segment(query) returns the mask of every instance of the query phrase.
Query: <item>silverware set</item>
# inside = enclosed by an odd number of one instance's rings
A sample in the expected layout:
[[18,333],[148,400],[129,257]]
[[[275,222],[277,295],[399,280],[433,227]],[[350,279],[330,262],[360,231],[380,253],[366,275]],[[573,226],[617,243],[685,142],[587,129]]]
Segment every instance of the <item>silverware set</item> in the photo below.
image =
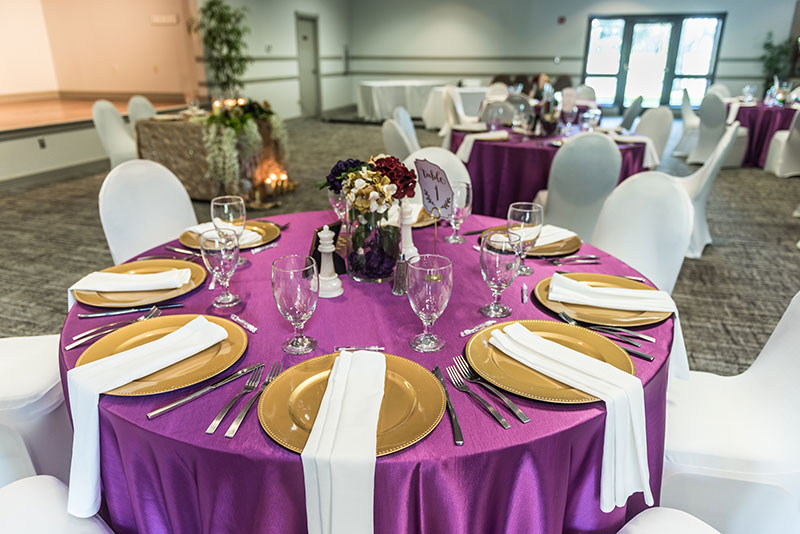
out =
[[241,391],[234,396],[219,412],[205,431],[206,434],[213,434],[216,430],[223,419],[228,412],[241,397],[255,390],[259,383],[263,370],[263,364],[262,364],[253,371]]
[[526,414],[522,412],[520,408],[504,394],[499,390],[479,376],[469,365],[466,360],[461,354],[453,358],[456,369],[464,380],[468,382],[480,385],[498,397],[507,407],[522,423],[526,423],[530,422],[530,418]]
[[157,317],[161,315],[161,309],[154,305],[147,313],[133,320],[119,321],[111,323],[82,332],[73,336],[73,342],[65,347],[65,350],[70,350],[92,340],[117,330],[121,327],[152,318]]
[[570,264],[600,264],[600,259],[598,256],[590,254],[579,254],[562,257],[552,258],[546,257],[538,258],[543,259],[554,265],[559,266]]
[[[131,313],[146,312],[153,308],[150,306],[144,306],[142,307],[137,307],[125,309],[109,311],[89,313],[78,313],[77,317],[81,319],[88,318],[92,318],[122,315]],[[162,304],[155,306],[161,310],[166,309],[183,307],[183,303],[175,303],[173,304]]]
[[468,394],[500,424],[505,429],[510,428],[510,425],[504,417],[490,404],[484,399],[471,390],[465,383],[458,369],[454,366],[447,366],[446,371],[451,382],[456,389],[464,393]]
[[199,252],[187,249],[175,247],[167,244],[164,248],[173,252],[174,252],[195,257],[202,257],[202,254]]
[[[613,340],[638,347],[641,347],[641,343],[635,340],[637,339],[651,343],[655,343],[656,339],[651,336],[622,327],[604,326],[578,321],[571,317],[565,312],[560,312],[559,316],[563,321],[576,326],[580,326],[613,338]],[[655,358],[651,355],[628,347],[621,347],[627,352],[633,356],[652,362]]]
[[282,362],[273,362],[273,363],[267,376],[260,388],[248,401],[238,414],[225,433],[225,438],[233,438],[238,430],[241,424],[252,406],[266,388],[280,373],[282,369]]

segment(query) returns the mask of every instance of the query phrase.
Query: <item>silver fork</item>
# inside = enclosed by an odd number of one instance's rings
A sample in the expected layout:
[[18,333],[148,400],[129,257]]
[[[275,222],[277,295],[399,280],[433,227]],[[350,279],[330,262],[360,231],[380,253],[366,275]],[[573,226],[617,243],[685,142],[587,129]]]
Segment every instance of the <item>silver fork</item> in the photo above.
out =
[[238,399],[244,395],[253,391],[259,383],[263,370],[263,363],[258,368],[254,370],[242,390],[230,400],[216,416],[205,432],[208,434],[213,434],[227,413],[232,407]]
[[282,225],[279,224],[269,220],[265,220],[264,222],[267,222],[272,224],[276,226],[282,231],[286,230],[290,225],[290,221]]
[[94,333],[82,337],[65,347],[65,350],[70,350],[96,338],[103,336],[119,329],[128,324],[132,324],[136,322],[160,316],[162,312],[156,305],[144,315],[133,321],[127,323],[109,327],[108,325],[103,329]]
[[530,422],[530,418],[512,401],[508,398],[500,391],[484,380],[470,367],[465,359],[461,354],[453,358],[455,365],[461,376],[465,381],[481,385],[502,400],[503,402],[522,423],[526,423]]
[[258,399],[263,391],[278,375],[281,371],[283,366],[282,362],[278,361],[273,363],[267,376],[258,392],[254,394],[238,414],[225,433],[225,438],[233,438],[238,430],[241,424],[245,418],[254,402]]
[[159,309],[158,306],[153,306],[145,313],[137,318],[113,322],[79,333],[72,337],[72,340],[76,340],[104,329],[125,325],[149,318],[154,311],[154,310]]
[[457,369],[453,366],[447,366],[446,371],[451,382],[457,390],[469,394],[478,401],[481,406],[488,411],[501,426],[506,429],[510,428],[510,425],[500,413],[484,399],[472,391],[463,381]]

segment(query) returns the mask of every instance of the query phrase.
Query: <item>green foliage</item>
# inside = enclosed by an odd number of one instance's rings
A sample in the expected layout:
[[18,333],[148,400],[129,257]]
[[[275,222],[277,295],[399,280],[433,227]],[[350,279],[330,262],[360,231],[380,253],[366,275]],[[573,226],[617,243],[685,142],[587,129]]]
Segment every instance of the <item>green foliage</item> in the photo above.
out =
[[251,60],[245,53],[247,46],[243,38],[250,30],[244,23],[246,8],[235,8],[229,5],[223,0],[207,0],[200,9],[200,20],[194,27],[194,31],[201,34],[207,63],[215,83],[222,92],[229,96],[233,96],[243,85],[241,80]]
[[219,110],[215,110],[207,119],[207,124],[217,124],[234,129],[238,134],[252,119],[261,120],[270,117],[273,113],[267,104],[263,105],[253,101],[249,101],[243,105],[236,105],[229,108],[223,108]]
[[788,79],[791,75],[792,64],[793,38],[787,38],[784,42],[775,43],[773,40],[773,33],[768,31],[767,38],[763,44],[764,53],[760,58],[763,63],[763,70],[768,79],[767,87],[771,86],[773,76],[777,75],[779,79],[784,80]]

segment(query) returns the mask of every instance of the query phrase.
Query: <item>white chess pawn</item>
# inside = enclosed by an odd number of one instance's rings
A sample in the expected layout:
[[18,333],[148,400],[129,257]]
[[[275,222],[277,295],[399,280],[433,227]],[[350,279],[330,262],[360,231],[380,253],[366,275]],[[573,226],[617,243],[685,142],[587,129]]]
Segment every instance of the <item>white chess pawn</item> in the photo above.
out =
[[416,221],[416,215],[418,211],[410,202],[402,202],[402,229],[401,233],[402,249],[402,255],[407,260],[419,254],[413,243],[412,232],[412,226]]
[[334,298],[340,296],[343,292],[342,283],[335,271],[332,258],[332,254],[335,249],[333,242],[334,233],[326,224],[322,231],[318,232],[319,241],[320,241],[318,248],[321,256],[321,263],[319,277],[319,297],[324,298]]

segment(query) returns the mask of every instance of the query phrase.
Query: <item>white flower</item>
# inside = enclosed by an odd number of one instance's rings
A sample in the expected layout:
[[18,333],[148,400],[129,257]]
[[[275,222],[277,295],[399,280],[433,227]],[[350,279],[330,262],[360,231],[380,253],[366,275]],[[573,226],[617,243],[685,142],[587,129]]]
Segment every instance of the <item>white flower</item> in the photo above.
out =
[[380,197],[379,193],[375,191],[372,191],[369,196],[368,199],[371,201],[375,201],[379,199]]
[[384,192],[388,198],[394,195],[397,191],[397,186],[393,184],[389,184],[384,186],[383,187]]
[[385,204],[381,204],[377,209],[377,212],[381,214],[383,213],[389,208],[387,204],[383,203]]
[[353,188],[356,192],[357,191],[365,187],[367,184],[365,180],[361,178],[357,178],[355,182]]
[[389,157],[391,157],[390,155],[386,154],[377,154],[379,155],[375,156],[372,157],[373,161],[377,161],[377,160]]
[[370,203],[370,212],[375,212],[379,210],[378,204],[376,200],[371,200]]

